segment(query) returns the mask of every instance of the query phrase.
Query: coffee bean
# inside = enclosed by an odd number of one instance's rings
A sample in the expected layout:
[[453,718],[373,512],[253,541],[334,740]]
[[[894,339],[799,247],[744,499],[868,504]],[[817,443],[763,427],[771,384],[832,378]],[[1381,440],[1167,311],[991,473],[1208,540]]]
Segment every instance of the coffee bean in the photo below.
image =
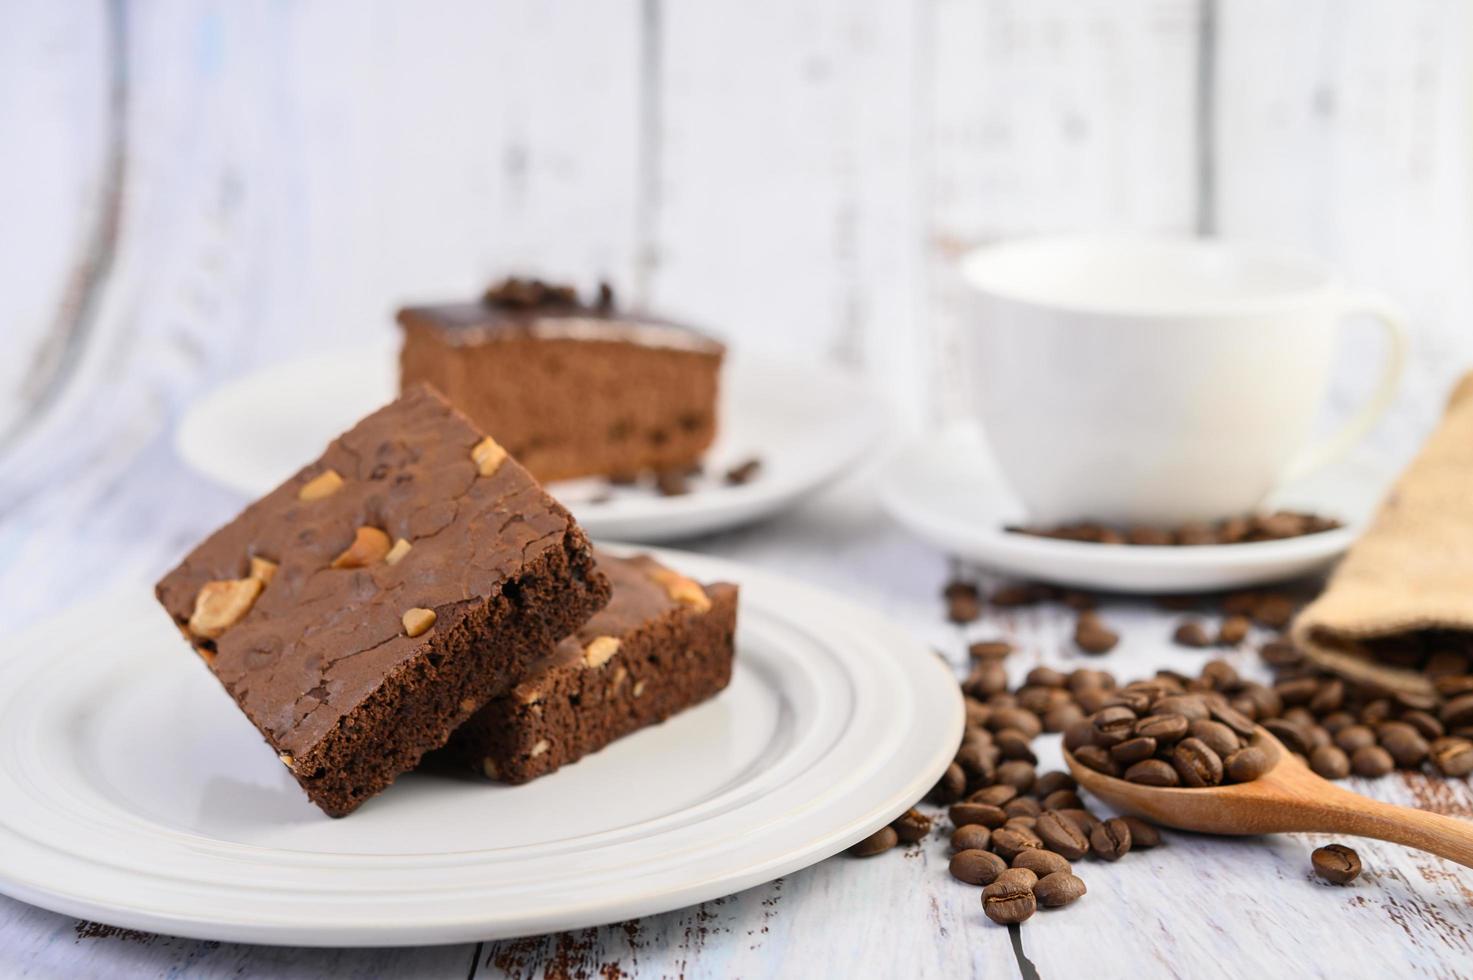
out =
[[1077,784],[1073,777],[1067,771],[1053,770],[1039,775],[1034,784],[1033,792],[1040,797],[1046,797],[1060,790],[1077,790]]
[[898,835],[892,827],[887,826],[882,828],[850,847],[850,853],[856,856],[863,857],[873,856],[893,848],[898,842]]
[[1039,880],[1033,889],[1037,903],[1047,908],[1059,908],[1072,903],[1085,894],[1087,890],[1084,882],[1070,871],[1063,870],[1048,874]]
[[1268,754],[1255,746],[1247,746],[1231,754],[1224,762],[1224,771],[1228,780],[1235,783],[1248,782],[1258,778],[1268,771],[1271,766]]
[[1023,866],[1013,865],[1001,872],[995,881],[1005,883],[1019,883],[1031,888],[1036,884],[1039,878],[1038,874],[1031,869]]
[[1319,690],[1319,683],[1314,677],[1301,677],[1280,681],[1273,686],[1285,706],[1307,703]]
[[1172,751],[1171,761],[1184,786],[1197,788],[1221,784],[1223,776],[1223,765],[1220,757],[1202,740],[1190,736],[1176,745]]
[[1250,614],[1254,621],[1270,629],[1281,630],[1292,620],[1295,610],[1295,602],[1285,595],[1269,593],[1260,597],[1253,604],[1250,610]]
[[1189,722],[1209,718],[1210,713],[1205,700],[1200,695],[1190,694],[1174,694],[1160,698],[1151,707],[1152,714],[1177,714],[1185,716]]
[[971,623],[981,616],[981,598],[976,588],[972,583],[961,581],[954,581],[947,584],[942,594],[947,604],[947,616],[953,622],[959,624]]
[[1302,652],[1290,642],[1282,640],[1275,640],[1264,644],[1260,649],[1259,653],[1262,660],[1270,666],[1282,668],[1294,666],[1302,662],[1303,658]]
[[1392,702],[1386,698],[1379,698],[1369,702],[1362,707],[1358,717],[1362,723],[1373,727],[1390,718],[1394,708]]
[[1109,752],[1113,760],[1122,767],[1128,767],[1142,760],[1148,759],[1155,754],[1157,747],[1156,739],[1146,736],[1141,736],[1128,739],[1110,748]]
[[1158,690],[1135,687],[1120,689],[1105,707],[1123,706],[1127,708],[1138,717],[1148,711],[1151,704],[1162,693]]
[[1094,744],[1103,747],[1109,747],[1124,741],[1130,737],[1138,719],[1134,711],[1122,704],[1104,708],[1094,714],[1091,720],[1094,727]]
[[1081,747],[1093,745],[1094,729],[1093,723],[1087,719],[1082,719],[1070,723],[1063,731],[1063,747],[1071,752],[1077,752]]
[[1033,586],[1025,584],[1016,584],[1002,587],[991,594],[989,601],[992,605],[1002,608],[1015,608],[1034,604],[1040,601],[1043,597],[1041,592]]
[[1356,851],[1344,845],[1332,844],[1314,850],[1312,854],[1312,863],[1315,873],[1323,880],[1339,885],[1347,885],[1359,876],[1362,870],[1362,863]]
[[1438,718],[1446,728],[1451,729],[1473,724],[1473,693],[1460,695],[1449,700],[1443,705]]
[[1343,682],[1338,679],[1330,679],[1323,683],[1310,699],[1308,705],[1309,710],[1316,715],[1323,715],[1340,709],[1344,702],[1345,689]]
[[1000,807],[981,803],[962,802],[951,805],[948,811],[949,817],[954,826],[959,827],[969,824],[977,824],[990,828],[1000,827],[1006,822],[1007,816]]
[[974,792],[967,797],[967,802],[987,804],[1000,808],[1018,795],[1018,789],[1012,785],[997,784],[992,786],[985,787]]
[[1054,733],[1062,732],[1085,716],[1079,706],[1071,701],[1051,708],[1043,715],[1042,719],[1044,731]]
[[1429,747],[1427,742],[1416,729],[1409,724],[1399,721],[1392,721],[1381,724],[1377,734],[1381,745],[1392,757],[1397,767],[1405,769],[1418,769],[1428,756]]
[[1158,846],[1163,842],[1159,831],[1155,826],[1140,818],[1132,816],[1120,817],[1130,829],[1132,840],[1131,850],[1145,850]]
[[1028,815],[1010,816],[1004,825],[1004,829],[1025,830],[1033,833],[1036,822],[1036,817]]
[[1007,862],[997,855],[980,849],[968,849],[959,851],[953,855],[949,863],[949,870],[954,878],[972,885],[986,885],[995,881],[999,874],[1007,869]]
[[968,740],[958,751],[955,761],[968,776],[987,780],[993,779],[998,752],[994,747],[977,741]]
[[1290,752],[1307,756],[1309,751],[1308,738],[1299,725],[1281,718],[1268,720],[1263,723],[1263,727],[1287,748]]
[[980,664],[962,685],[965,693],[979,699],[985,699],[992,695],[1005,691],[1007,687],[1007,674],[1001,664],[993,662]]
[[1251,739],[1255,732],[1255,727],[1251,719],[1239,711],[1227,705],[1219,704],[1213,704],[1208,706],[1210,715],[1213,720],[1224,725],[1236,734],[1241,739],[1246,740]]
[[1255,682],[1246,682],[1238,693],[1239,698],[1251,701],[1255,707],[1253,715],[1257,720],[1272,718],[1280,714],[1282,710],[1282,701],[1274,689],[1266,685]]
[[1153,714],[1141,719],[1136,723],[1134,731],[1137,736],[1153,738],[1158,744],[1163,745],[1176,742],[1188,734],[1191,722],[1184,716],[1179,714]]
[[1176,628],[1173,634],[1173,640],[1176,644],[1193,648],[1203,648],[1211,645],[1211,638],[1202,623],[1196,620],[1187,620],[1180,623]]
[[1060,789],[1043,797],[1040,801],[1044,810],[1059,810],[1083,808],[1083,803],[1075,791],[1070,789]]
[[1018,760],[1025,761],[1031,764],[1036,764],[1037,758],[1031,746],[1029,737],[1015,729],[1005,729],[997,733],[995,741],[1003,760]]
[[1072,752],[1075,760],[1086,767],[1110,776],[1119,776],[1119,768],[1106,749],[1091,744],[1082,746]]
[[954,762],[949,764],[946,770],[930,792],[927,798],[933,802],[940,804],[948,804],[960,798],[965,791],[966,777],[960,765]]
[[1243,615],[1232,615],[1223,620],[1219,628],[1217,643],[1223,646],[1235,646],[1243,642],[1250,632],[1251,624],[1248,618]]
[[1334,744],[1347,753],[1352,753],[1362,747],[1376,744],[1376,734],[1369,726],[1358,724],[1353,724],[1344,727],[1334,735]]
[[1394,759],[1388,751],[1377,744],[1356,749],[1351,755],[1351,767],[1356,775],[1368,778],[1378,778],[1389,774],[1395,767]]
[[1091,852],[1106,861],[1117,861],[1131,850],[1132,840],[1129,826],[1120,818],[1112,818],[1097,825],[1090,834]]
[[1317,725],[1317,718],[1303,705],[1287,708],[1281,716],[1282,720],[1290,722],[1299,727],[1305,739],[1307,748],[1313,748],[1310,730]]
[[1346,778],[1350,772],[1350,761],[1345,751],[1334,745],[1324,745],[1316,748],[1310,753],[1309,764],[1312,770],[1323,778],[1334,780]]
[[931,818],[912,807],[890,824],[895,830],[901,843],[914,843],[923,839],[929,834],[931,827]]
[[1180,785],[1180,777],[1172,764],[1157,758],[1149,758],[1135,763],[1125,770],[1123,777],[1126,781],[1142,785],[1161,787],[1174,787]]
[[988,727],[995,732],[1010,729],[1018,731],[1030,739],[1038,736],[1042,730],[1042,726],[1036,714],[1021,708],[999,708],[993,712]]
[[1108,652],[1116,646],[1119,640],[1118,634],[1107,628],[1093,613],[1081,613],[1077,621],[1074,636],[1075,643],[1083,652],[1098,655]]
[[1473,742],[1463,738],[1451,737],[1442,737],[1434,740],[1430,747],[1430,759],[1437,771],[1446,777],[1462,777],[1473,773]]
[[1040,815],[1035,825],[1034,831],[1047,849],[1069,860],[1077,860],[1087,854],[1089,849],[1089,840],[1086,831],[1066,812],[1047,810]]
[[1117,686],[1116,679],[1107,671],[1082,667],[1076,669],[1069,674],[1067,685],[1070,691],[1077,695],[1086,690],[1112,690]]
[[1332,738],[1341,731],[1356,724],[1356,718],[1347,711],[1341,710],[1327,714],[1320,719],[1320,724],[1331,734]]
[[1211,688],[1217,691],[1224,691],[1236,688],[1240,684],[1240,679],[1236,669],[1232,665],[1221,659],[1213,659],[1204,665],[1201,672],[1201,678],[1209,683]]
[[955,830],[950,839],[950,844],[953,851],[974,850],[981,850],[985,851],[990,849],[991,831],[986,827],[976,824],[962,825]]
[[1077,826],[1086,837],[1101,820],[1085,807],[1081,808],[1058,811],[1060,815],[1068,819]]
[[1003,925],[1019,924],[1033,915],[1036,909],[1036,902],[1031,885],[1025,885],[1019,880],[995,881],[984,888],[982,895],[982,902],[985,914],[993,921]]
[[1063,688],[1067,682],[1067,675],[1052,668],[1040,666],[1030,670],[1026,676],[1025,685],[1053,688]]
[[1014,858],[1011,865],[1014,868],[1025,868],[1035,873],[1041,879],[1050,874],[1061,871],[1068,872],[1072,871],[1072,866],[1066,858],[1056,852],[1039,848],[1020,851]]
[[1005,827],[995,831],[992,836],[993,851],[1007,860],[1012,860],[1021,850],[1043,847],[1043,842],[1036,832],[1014,827]]
[[1018,760],[1010,760],[1002,763],[997,767],[996,778],[999,783],[1013,786],[1021,792],[1025,792],[1031,788],[1036,777],[1036,770],[1034,764]]
[[968,648],[970,657],[975,660],[984,661],[1000,661],[1013,652],[1014,648],[1012,644],[1003,640],[973,642]]
[[1400,720],[1410,725],[1429,742],[1445,735],[1446,730],[1440,721],[1428,712],[1423,710],[1411,710],[1403,713]]
[[1225,724],[1211,720],[1199,720],[1191,723],[1191,736],[1201,741],[1222,758],[1238,750],[1241,746],[1241,742],[1237,734]]
[[1043,811],[1040,802],[1032,797],[1017,797],[1003,806],[1004,812],[1008,815],[1010,823],[1013,818],[1024,817],[1036,817]]

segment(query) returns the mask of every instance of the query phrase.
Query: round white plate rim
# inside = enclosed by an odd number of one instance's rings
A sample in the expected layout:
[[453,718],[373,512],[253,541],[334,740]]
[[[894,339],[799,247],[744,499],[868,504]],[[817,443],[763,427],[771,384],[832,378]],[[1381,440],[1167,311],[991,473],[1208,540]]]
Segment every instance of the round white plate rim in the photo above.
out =
[[[1363,521],[1350,519],[1339,529],[1290,539],[1217,546],[1105,546],[1010,533],[994,520],[965,521],[931,512],[915,472],[967,442],[966,449],[985,451],[974,425],[960,422],[918,439],[893,454],[880,480],[881,504],[892,518],[935,546],[995,570],[1083,588],[1145,593],[1210,591],[1279,581],[1323,569],[1341,555],[1361,532]],[[997,491],[995,485],[979,489]]]
[[[885,437],[890,425],[883,397],[865,380],[831,365],[789,363],[766,354],[732,352],[723,367],[723,388],[736,391],[744,379],[762,375],[791,379],[806,386],[820,385],[832,392],[826,401],[846,406],[844,427],[834,427],[818,444],[822,452],[805,456],[803,472],[760,478],[746,484],[723,486],[679,496],[569,503],[569,508],[593,537],[658,543],[728,529],[770,516],[815,493],[850,470]],[[175,428],[173,438],[176,454],[194,471],[230,489],[254,497],[271,489],[276,484],[245,474],[224,454],[219,433],[237,425],[243,408],[261,403],[261,396],[280,386],[300,386],[303,378],[344,373],[346,364],[358,366],[350,374],[374,377],[383,374],[396,355],[396,346],[375,342],[350,352],[327,352],[271,364],[229,381],[188,405]],[[324,431],[324,441],[338,434]]]
[[[698,847],[694,865],[677,855],[668,869],[655,868],[657,881],[611,902],[605,893],[581,903],[560,900],[555,915],[542,911],[490,921],[475,899],[486,894],[482,884],[448,908],[436,905],[435,892],[402,894],[391,921],[375,921],[354,896],[335,895],[330,901],[351,908],[313,922],[288,900],[277,915],[253,914],[230,921],[170,905],[155,893],[168,890],[168,878],[141,881],[152,900],[99,900],[80,882],[44,881],[47,866],[28,874],[17,865],[35,858],[16,839],[14,814],[0,814],[0,840],[10,838],[12,847],[1,848],[0,891],[36,905],[121,926],[206,939],[310,945],[380,945],[459,942],[582,927],[680,907],[756,885],[834,854],[877,829],[926,792],[949,761],[962,727],[961,701],[949,668],[926,647],[883,618],[829,594],[766,572],[703,556],[676,553],[663,556],[701,578],[725,578],[740,582],[757,600],[743,605],[775,617],[774,621],[838,636],[828,650],[839,667],[854,671],[852,657],[884,670],[888,681],[909,682],[896,701],[914,715],[923,742],[908,741],[904,773],[890,760],[883,797],[854,812],[843,803],[876,787],[871,777],[862,787],[860,773],[840,774],[838,798],[808,805],[809,813],[768,814],[769,824],[744,823],[743,838],[765,844],[771,836],[762,828],[807,820],[812,824],[797,841],[772,841],[765,851],[734,862],[739,851],[727,851],[722,868],[698,868],[706,849]],[[0,654],[0,675],[45,674],[30,657]],[[779,787],[732,810],[735,815],[780,793]],[[416,855],[383,855],[386,860],[414,867]],[[255,845],[228,844],[245,850],[233,860],[248,861]],[[26,637],[42,636],[56,620],[34,627]],[[129,871],[98,868],[95,875],[120,874],[129,882]],[[783,597],[788,606],[772,606],[762,593]],[[13,722],[0,715],[0,738]],[[149,656],[176,656],[191,667],[178,650]],[[857,733],[846,730],[845,739],[853,743]],[[8,786],[13,780],[7,771],[0,776]],[[82,608],[56,617],[62,622]],[[231,884],[209,883],[230,892]],[[26,649],[19,640],[8,648]],[[99,602],[118,602],[115,594]]]

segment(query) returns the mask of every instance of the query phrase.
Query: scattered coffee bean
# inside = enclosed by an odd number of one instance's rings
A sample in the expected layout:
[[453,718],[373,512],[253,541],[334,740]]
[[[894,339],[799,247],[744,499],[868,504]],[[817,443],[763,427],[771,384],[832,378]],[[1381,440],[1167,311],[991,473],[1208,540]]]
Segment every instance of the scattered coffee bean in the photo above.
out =
[[1473,773],[1473,743],[1464,738],[1450,737],[1443,737],[1433,740],[1430,749],[1430,758],[1437,771],[1446,777],[1463,777]]
[[1015,650],[1011,643],[1001,640],[973,642],[968,649],[969,654],[972,659],[982,661],[999,661],[1004,659]]
[[1026,791],[1031,788],[1036,777],[1036,770],[1033,764],[1019,760],[1010,760],[1000,764],[997,768],[995,777],[999,783],[1012,786],[1021,792]]
[[1131,816],[1120,817],[1130,829],[1132,841],[1131,849],[1135,851],[1148,849],[1161,845],[1162,839],[1159,831],[1155,826],[1140,818]]
[[1178,714],[1158,714],[1143,718],[1136,723],[1134,731],[1137,736],[1150,737],[1160,745],[1173,743],[1187,736],[1191,723],[1185,716]]
[[1031,797],[1018,797],[1003,806],[1004,811],[1007,815],[1010,823],[1017,818],[1035,818],[1043,811],[1040,803],[1037,799]]
[[1228,726],[1214,720],[1199,720],[1191,723],[1191,736],[1203,742],[1222,759],[1241,748],[1241,741],[1238,735]]
[[1142,785],[1161,787],[1176,787],[1182,781],[1173,765],[1159,758],[1147,758],[1132,765],[1124,772],[1123,777],[1126,781]]
[[914,843],[923,839],[929,834],[932,822],[930,817],[912,808],[892,822],[891,826],[896,832],[900,843]]
[[1089,768],[1110,776],[1118,776],[1120,771],[1118,766],[1111,757],[1107,750],[1097,745],[1084,745],[1073,751],[1075,760]]
[[967,802],[989,804],[996,807],[1001,807],[1018,796],[1018,789],[1014,786],[1003,784],[996,784],[978,790],[968,796]]
[[929,800],[938,804],[947,805],[961,798],[965,791],[966,783],[966,777],[961,767],[957,762],[950,763],[946,770],[928,795]]
[[1046,797],[1060,790],[1076,790],[1078,785],[1070,773],[1060,770],[1053,770],[1040,774],[1037,778],[1034,785],[1033,792],[1041,797]]
[[1069,861],[1061,855],[1053,851],[1040,848],[1032,848],[1018,853],[1014,858],[1011,865],[1014,868],[1025,868],[1035,873],[1040,879],[1052,873],[1060,871],[1073,871]]
[[974,584],[962,581],[954,581],[947,584],[943,593],[947,606],[947,616],[953,622],[959,624],[971,623],[981,617],[981,598]]
[[1138,736],[1112,746],[1109,750],[1111,757],[1119,766],[1127,768],[1143,760],[1148,760],[1157,752],[1157,743],[1155,739],[1148,736]]
[[1277,630],[1283,630],[1292,619],[1295,611],[1296,603],[1286,595],[1270,593],[1259,597],[1248,612],[1254,621],[1267,628]]
[[850,854],[861,857],[867,857],[876,855],[895,847],[898,842],[898,835],[892,827],[887,826],[882,828],[850,847]]
[[1118,860],[1131,850],[1132,840],[1129,825],[1119,818],[1112,818],[1097,825],[1090,833],[1091,852],[1102,859],[1111,862]]
[[1001,827],[1008,819],[1001,807],[979,803],[963,802],[951,805],[948,811],[949,817],[954,826],[959,827],[969,824],[977,824],[990,828]]
[[1224,773],[1230,782],[1247,782],[1258,778],[1267,772],[1271,766],[1268,754],[1261,749],[1254,746],[1247,746],[1231,754],[1224,762]]
[[[1047,810],[1039,816],[1033,831],[1040,839],[1044,847],[1068,860],[1078,860],[1088,853],[1090,844],[1087,832],[1081,828],[1080,823],[1070,815],[1074,811],[1059,811]],[[1081,814],[1087,812],[1080,809]]]
[[1179,645],[1194,648],[1204,648],[1211,645],[1212,640],[1203,624],[1196,620],[1186,620],[1178,625],[1173,634],[1173,641]]
[[1010,862],[1020,852],[1026,849],[1043,847],[1043,843],[1037,832],[1015,827],[1005,827],[994,831],[992,838],[992,851]]
[[1345,751],[1335,745],[1322,745],[1311,751],[1309,758],[1309,765],[1314,772],[1324,778],[1334,780],[1346,778],[1350,772],[1350,761]]
[[1068,870],[1060,870],[1045,875],[1033,886],[1033,893],[1038,904],[1048,908],[1059,908],[1072,903],[1084,895],[1087,891],[1084,881]]
[[1021,923],[1033,915],[1036,910],[1036,903],[1031,884],[1023,884],[1021,880],[995,881],[985,887],[982,894],[982,902],[985,914],[995,922],[1004,925]]
[[1282,640],[1274,640],[1263,645],[1259,651],[1261,659],[1267,664],[1272,667],[1284,668],[1296,666],[1303,661],[1303,653],[1290,642]]
[[1312,854],[1312,863],[1315,873],[1323,880],[1339,885],[1349,884],[1359,876],[1362,870],[1362,863],[1356,851],[1344,845],[1332,844],[1314,850]]
[[968,850],[989,850],[991,845],[991,830],[981,825],[972,824],[961,826],[954,831],[950,839],[951,848],[954,852]]
[[1083,802],[1074,790],[1062,789],[1047,795],[1041,800],[1042,808],[1046,810],[1062,810],[1083,808]]
[[1307,756],[1310,749],[1308,739],[1302,728],[1293,722],[1280,718],[1278,719],[1269,719],[1263,722],[1263,727],[1291,752],[1300,755]]
[[1006,861],[996,854],[980,849],[959,851],[953,855],[949,863],[949,870],[954,878],[972,885],[986,885],[992,883],[1008,866]]
[[690,489],[686,471],[680,469],[658,470],[655,475],[655,487],[662,496],[676,496],[689,494]]
[[1380,744],[1392,757],[1396,766],[1405,769],[1416,769],[1426,760],[1429,750],[1428,743],[1416,729],[1406,722],[1398,721],[1389,721],[1382,724],[1377,732]]
[[1107,653],[1115,647],[1119,640],[1118,634],[1107,628],[1096,615],[1090,612],[1085,612],[1080,615],[1077,621],[1074,636],[1075,643],[1084,652],[1097,655]]
[[1395,767],[1394,759],[1387,750],[1378,745],[1369,745],[1356,749],[1351,755],[1351,768],[1356,775],[1368,778],[1378,778],[1389,774]]
[[1244,641],[1247,637],[1251,628],[1251,621],[1245,615],[1234,615],[1228,617],[1221,623],[1216,641],[1219,646],[1236,646]]
[[750,482],[757,477],[760,472],[762,464],[760,458],[750,458],[728,469],[725,475],[726,482],[730,485],[742,485]]

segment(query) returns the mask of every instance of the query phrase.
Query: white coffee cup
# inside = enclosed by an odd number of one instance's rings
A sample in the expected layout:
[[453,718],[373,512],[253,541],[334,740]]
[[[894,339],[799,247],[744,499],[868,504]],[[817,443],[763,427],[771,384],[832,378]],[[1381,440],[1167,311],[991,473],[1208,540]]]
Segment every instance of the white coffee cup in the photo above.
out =
[[[968,297],[962,337],[977,411],[1002,474],[1037,523],[1088,519],[1121,524],[1167,524],[1245,514],[1257,508],[1276,485],[1298,478],[1346,453],[1392,402],[1406,346],[1401,316],[1383,299],[1345,290],[1321,263],[1305,257],[1204,239],[1071,237],[1024,240],[974,250],[960,266]],[[1343,318],[1372,316],[1386,328],[1381,377],[1367,403],[1327,440],[1308,446],[1311,427],[1328,385],[1337,325]]]

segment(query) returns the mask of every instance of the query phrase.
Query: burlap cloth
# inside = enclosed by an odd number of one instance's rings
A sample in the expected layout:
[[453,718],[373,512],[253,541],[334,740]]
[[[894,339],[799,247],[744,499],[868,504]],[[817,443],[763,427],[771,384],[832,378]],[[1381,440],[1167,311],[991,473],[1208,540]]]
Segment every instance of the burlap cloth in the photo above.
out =
[[1363,641],[1430,629],[1473,630],[1473,373],[1467,374],[1454,389],[1441,423],[1381,504],[1367,531],[1349,550],[1321,596],[1304,609],[1292,625],[1291,637],[1314,662],[1347,678],[1410,693],[1431,692],[1431,683],[1419,672],[1375,662]]

